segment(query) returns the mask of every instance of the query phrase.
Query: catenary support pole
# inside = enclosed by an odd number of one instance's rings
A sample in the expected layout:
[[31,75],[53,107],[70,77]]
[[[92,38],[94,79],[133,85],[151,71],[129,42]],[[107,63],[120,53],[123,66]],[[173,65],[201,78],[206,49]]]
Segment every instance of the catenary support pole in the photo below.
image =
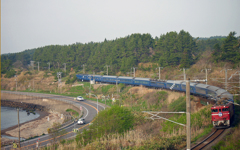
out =
[[205,70],[206,76],[206,86],[207,84],[207,79],[208,81],[207,76],[207,69],[208,71],[207,67]]
[[21,150],[20,139],[20,130],[19,121],[20,123],[19,118],[19,108],[17,108],[18,114],[18,126],[19,132],[18,136],[19,142],[19,147]]
[[186,81],[186,79],[185,68],[183,68],[184,81]]
[[191,117],[190,113],[191,115],[191,110],[190,95],[190,80],[189,78],[186,82],[186,105],[187,109],[186,107],[187,113],[186,111],[187,123],[187,127],[186,125],[187,131],[187,150],[190,150],[191,149],[190,145],[191,147],[191,130],[190,125],[191,123],[190,118],[191,120],[190,116]]
[[39,70],[39,62],[37,62],[38,64],[38,72]]
[[135,76],[135,67],[133,68],[134,70],[134,78]]
[[49,65],[49,68],[48,68],[50,72],[50,62],[46,63]]
[[225,89],[227,92],[227,69],[225,69]]

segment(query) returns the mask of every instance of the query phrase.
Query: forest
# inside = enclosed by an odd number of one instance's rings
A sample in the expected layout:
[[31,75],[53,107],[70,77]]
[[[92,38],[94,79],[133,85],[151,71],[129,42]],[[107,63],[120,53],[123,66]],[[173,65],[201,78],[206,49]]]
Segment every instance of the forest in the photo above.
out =
[[154,38],[149,34],[132,34],[122,38],[117,38],[114,40],[108,40],[106,39],[102,42],[91,42],[83,44],[78,42],[70,45],[53,45],[45,46],[17,53],[7,54],[1,55],[1,73],[6,73],[12,70],[13,66],[16,68],[24,68],[28,69],[31,60],[36,62],[40,62],[41,69],[48,69],[48,63],[50,63],[51,70],[58,70],[63,67],[63,63],[66,63],[68,72],[72,68],[78,71],[83,69],[84,64],[86,71],[99,72],[106,70],[106,65],[110,66],[109,69],[109,74],[113,75],[120,71],[123,73],[129,72],[131,67],[135,67],[140,63],[146,63],[150,62],[162,67],[171,67],[188,68],[196,62],[204,51],[208,50],[212,51],[213,62],[226,61],[224,62],[238,63],[240,60],[239,36],[237,39],[235,32],[230,32],[228,36],[216,36],[208,38],[195,38],[191,36],[189,32],[182,30],[179,33],[175,32],[169,32]]

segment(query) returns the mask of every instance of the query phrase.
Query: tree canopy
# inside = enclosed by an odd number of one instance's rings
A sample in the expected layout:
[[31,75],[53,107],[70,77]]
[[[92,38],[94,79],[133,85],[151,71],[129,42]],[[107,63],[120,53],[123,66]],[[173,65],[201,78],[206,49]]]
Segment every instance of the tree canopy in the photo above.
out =
[[85,66],[85,71],[91,71],[98,72],[102,71],[106,72],[106,65],[110,66],[108,69],[109,75],[114,74],[120,71],[125,73],[130,71],[131,67],[135,67],[140,63],[145,63],[150,62],[158,65],[162,67],[181,67],[187,68],[196,62],[201,53],[208,49],[212,50],[213,52],[214,61],[223,61],[238,62],[239,58],[239,42],[235,36],[235,32],[231,32],[228,37],[219,37],[219,36],[207,38],[193,38],[190,33],[182,30],[179,33],[175,32],[169,32],[158,37],[152,38],[151,34],[132,34],[122,38],[117,38],[114,40],[108,40],[106,39],[102,42],[77,43],[69,45],[51,45],[24,51],[19,53],[7,54],[2,55],[2,73],[7,72],[3,70],[9,69],[8,61],[11,61],[10,65],[22,64],[26,69],[31,60],[36,62],[40,62],[40,68],[48,70],[48,63],[50,62],[51,70],[58,70],[64,67],[63,63],[67,63],[67,70],[73,68],[78,71],[83,69],[83,63]]
[[230,32],[228,36],[225,39],[221,45],[218,44],[218,43],[214,45],[214,50],[212,54],[212,56],[215,62],[224,61],[224,62],[239,63],[240,61],[240,41],[236,36],[235,38],[236,33],[234,32]]

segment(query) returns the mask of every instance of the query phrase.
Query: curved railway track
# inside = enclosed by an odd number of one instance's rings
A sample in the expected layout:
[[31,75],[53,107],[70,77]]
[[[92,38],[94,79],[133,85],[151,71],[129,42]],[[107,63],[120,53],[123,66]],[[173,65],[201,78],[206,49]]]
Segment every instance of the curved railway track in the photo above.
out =
[[227,129],[215,129],[211,134],[202,141],[196,145],[192,147],[191,146],[191,150],[201,150],[203,149],[214,141],[221,135],[223,134],[223,132]]

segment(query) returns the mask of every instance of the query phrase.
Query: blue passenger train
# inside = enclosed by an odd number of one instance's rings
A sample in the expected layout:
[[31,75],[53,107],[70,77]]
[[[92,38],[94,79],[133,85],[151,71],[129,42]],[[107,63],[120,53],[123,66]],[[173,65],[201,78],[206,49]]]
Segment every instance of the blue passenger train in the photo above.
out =
[[[119,83],[117,84],[122,83],[128,85],[138,86],[142,85],[148,87],[154,88],[158,88],[174,90],[184,92],[186,91],[186,82],[182,81],[166,80],[168,81],[155,80],[148,78],[143,78],[135,77],[137,78],[132,77],[116,76],[110,76],[102,75],[104,76],[98,75],[82,74],[78,74],[76,75],[79,80],[85,81],[94,80],[97,82],[114,84]],[[233,97],[230,93],[225,90],[218,87],[208,85],[199,83],[191,82],[190,85],[190,93],[194,95],[198,95],[207,98],[216,100],[224,96],[224,97],[228,97],[229,100],[233,102]]]
[[[226,102],[227,100],[227,104],[221,107],[228,108],[226,107],[232,108],[232,110],[228,109],[220,109],[220,107],[219,106],[219,111],[220,112],[216,113],[216,105],[212,106],[211,111],[212,109],[212,119],[213,125],[215,128],[224,127],[229,127],[232,122],[233,121],[226,121],[226,118],[224,118],[221,112],[221,110],[226,111],[223,113],[228,113],[230,117],[234,116],[234,107],[233,103],[234,103],[232,94],[231,94],[225,90],[218,87],[199,83],[191,82],[190,85],[190,92],[191,94],[196,95],[210,99],[212,99],[218,102],[220,102],[220,100],[225,99]],[[182,81],[166,80],[168,81],[154,80],[149,78],[145,78],[117,76],[107,76],[84,74],[78,74],[76,75],[79,80],[86,81],[94,80],[97,82],[105,83],[116,84],[122,83],[128,85],[138,86],[142,85],[148,87],[154,88],[158,88],[174,90],[182,92],[186,92],[186,82]],[[220,116],[216,119],[215,115],[219,115]]]

